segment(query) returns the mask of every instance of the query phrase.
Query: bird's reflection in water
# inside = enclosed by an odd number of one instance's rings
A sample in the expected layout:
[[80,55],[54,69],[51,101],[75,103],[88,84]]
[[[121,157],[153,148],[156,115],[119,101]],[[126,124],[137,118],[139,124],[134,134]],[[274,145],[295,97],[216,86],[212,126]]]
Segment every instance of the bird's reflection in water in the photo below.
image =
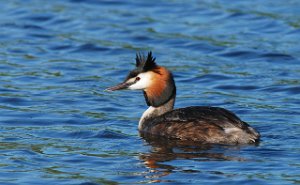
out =
[[[151,182],[161,182],[160,177],[166,176],[170,174],[174,171],[179,171],[178,167],[173,166],[169,164],[164,164],[164,162],[175,160],[182,159],[192,160],[201,162],[202,161],[246,161],[246,159],[240,157],[232,156],[225,155],[224,153],[231,153],[227,150],[233,151],[240,150],[240,146],[220,145],[204,144],[200,144],[196,142],[177,140],[173,140],[162,138],[153,137],[143,134],[139,134],[145,141],[147,145],[151,146],[151,151],[148,153],[141,153],[139,157],[143,162],[149,170],[145,176]],[[194,169],[184,169],[183,172],[188,173],[196,173],[201,171]],[[215,171],[211,171],[211,173],[217,174],[222,174],[222,172]]]

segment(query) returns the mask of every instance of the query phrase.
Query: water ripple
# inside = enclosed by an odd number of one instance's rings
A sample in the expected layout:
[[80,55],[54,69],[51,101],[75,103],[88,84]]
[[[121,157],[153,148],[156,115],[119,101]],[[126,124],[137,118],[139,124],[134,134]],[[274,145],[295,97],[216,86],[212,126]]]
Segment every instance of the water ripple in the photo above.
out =
[[39,14],[41,15],[36,15],[25,17],[23,19],[39,23],[40,22],[46,22],[54,18],[53,17],[52,15]]
[[97,46],[93,44],[83,44],[85,45],[78,46],[77,49],[76,49],[72,52],[96,52],[107,51],[111,49],[109,48]]

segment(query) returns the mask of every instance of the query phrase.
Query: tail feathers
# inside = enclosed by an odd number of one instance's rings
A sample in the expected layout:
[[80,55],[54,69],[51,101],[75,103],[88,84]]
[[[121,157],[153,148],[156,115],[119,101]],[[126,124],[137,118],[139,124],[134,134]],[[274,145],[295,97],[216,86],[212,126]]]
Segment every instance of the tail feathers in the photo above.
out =
[[254,129],[252,127],[248,127],[248,128],[251,132],[251,136],[250,140],[254,142],[255,143],[259,141],[260,140],[260,136],[259,132],[258,132]]
[[260,135],[256,130],[249,126],[249,127],[243,129],[235,127],[233,128],[229,128],[225,129],[226,136],[225,137],[229,139],[231,142],[235,142],[241,144],[248,144],[255,143],[259,142]]

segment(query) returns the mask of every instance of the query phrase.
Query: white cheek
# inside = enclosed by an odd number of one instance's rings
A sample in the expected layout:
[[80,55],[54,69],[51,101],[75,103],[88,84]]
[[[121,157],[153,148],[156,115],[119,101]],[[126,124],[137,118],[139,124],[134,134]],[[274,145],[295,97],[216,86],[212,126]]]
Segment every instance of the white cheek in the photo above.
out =
[[151,74],[149,73],[142,73],[137,76],[138,77],[141,79],[139,81],[132,85],[127,88],[133,90],[138,90],[145,89],[151,85]]

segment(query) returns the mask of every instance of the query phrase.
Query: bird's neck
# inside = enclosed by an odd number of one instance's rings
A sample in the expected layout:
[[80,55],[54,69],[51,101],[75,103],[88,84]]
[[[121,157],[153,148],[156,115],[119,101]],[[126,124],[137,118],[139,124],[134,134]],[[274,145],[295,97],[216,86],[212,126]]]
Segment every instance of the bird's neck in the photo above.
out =
[[139,122],[139,126],[138,127],[141,132],[146,123],[147,125],[147,121],[164,114],[165,113],[173,110],[175,101],[176,94],[174,94],[169,100],[169,101],[162,105],[157,107],[150,106],[143,114]]

